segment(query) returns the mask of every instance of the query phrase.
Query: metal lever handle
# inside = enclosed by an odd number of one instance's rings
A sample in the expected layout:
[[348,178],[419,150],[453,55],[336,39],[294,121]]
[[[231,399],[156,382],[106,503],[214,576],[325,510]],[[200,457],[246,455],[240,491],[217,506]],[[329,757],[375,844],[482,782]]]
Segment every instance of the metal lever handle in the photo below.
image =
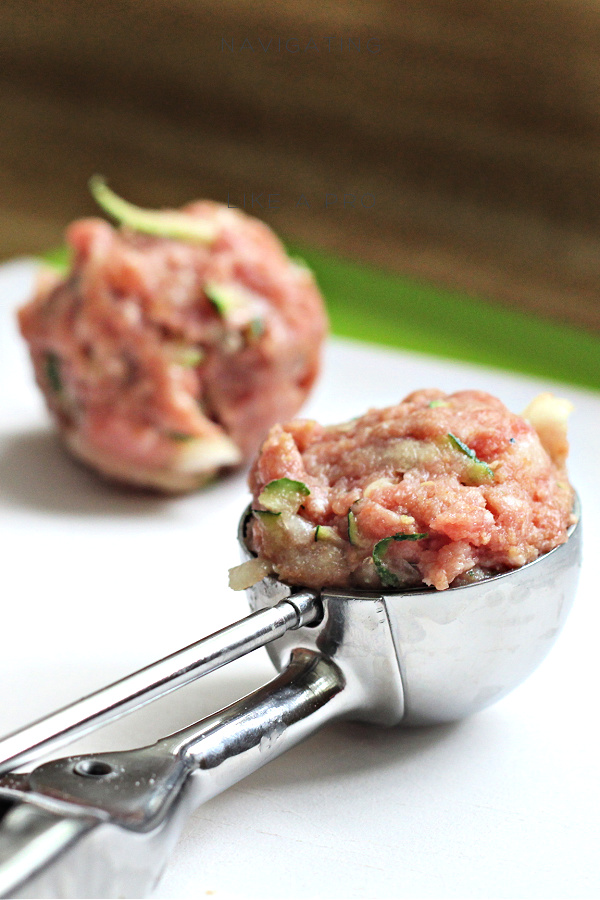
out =
[[162,820],[190,773],[195,772],[196,804],[204,802],[253,772],[321,727],[325,722],[347,714],[357,700],[353,691],[348,689],[341,669],[317,652],[298,648],[293,651],[288,668],[267,684],[225,708],[149,746],[134,750],[110,752],[54,760],[39,766],[28,777],[29,790],[39,798],[43,796],[75,805],[89,814],[96,814],[113,823],[139,831],[151,830]]
[[53,750],[110,722],[280,637],[288,631],[317,621],[322,614],[314,593],[303,592],[295,594],[271,608],[260,610],[219,631],[55,712],[0,740],[0,775],[10,771],[47,751]]
[[[228,707],[144,749],[57,760],[40,766],[28,778],[29,791],[21,795],[33,803],[22,803],[22,814],[31,817],[28,835],[18,836],[19,856],[13,855],[10,833],[0,829],[0,896],[50,896],[73,897],[144,896],[154,880],[189,811],[261,767],[333,719],[347,714],[357,701],[338,666],[312,650],[295,649],[288,668],[268,684]],[[53,829],[69,832],[63,841],[56,839],[51,847],[36,845],[36,833]],[[95,856],[101,839],[104,853],[103,866],[89,867],[89,860]],[[63,884],[60,894],[51,892],[57,883]],[[9,843],[3,854],[2,843]]]
[[[17,872],[13,855],[9,852],[3,865],[0,849],[0,882],[19,887],[18,896],[127,896],[142,896],[157,875],[184,818],[193,806],[209,799],[291,747],[330,720],[351,716],[381,724],[396,724],[403,715],[403,691],[395,647],[384,604],[378,597],[325,593],[318,599],[304,594],[308,617],[320,622],[319,627],[276,641],[278,666],[287,667],[273,681],[227,708],[140,750],[73,757],[43,764],[19,782],[15,775],[0,779],[0,795],[36,806],[46,817],[40,827],[46,827],[48,812],[69,819],[83,817],[98,824],[65,851],[59,848],[51,863],[41,860],[34,846],[24,848]],[[69,888],[53,894],[44,893],[53,877],[59,878],[69,872]],[[102,865],[91,870],[88,860],[102,857]],[[300,603],[297,594],[287,602]],[[0,826],[0,847],[5,833]],[[99,880],[110,875],[110,883]]]

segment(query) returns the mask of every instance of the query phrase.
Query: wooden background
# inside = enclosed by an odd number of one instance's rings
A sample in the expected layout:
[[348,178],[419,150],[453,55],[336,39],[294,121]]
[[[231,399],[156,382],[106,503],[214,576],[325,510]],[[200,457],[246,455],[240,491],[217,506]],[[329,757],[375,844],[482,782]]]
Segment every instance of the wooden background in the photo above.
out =
[[[95,212],[85,186],[90,173],[102,172],[118,192],[143,205],[176,205],[201,195],[239,203],[244,193],[279,193],[279,209],[254,208],[285,237],[472,292],[590,328],[600,329],[600,2],[585,0],[356,0],[291,2],[236,0],[4,0],[0,5],[0,256],[36,252],[61,243],[64,226],[74,217]],[[355,208],[341,208],[344,193],[356,196]],[[325,208],[325,194],[337,195],[338,203]],[[325,36],[335,37],[328,52]]]

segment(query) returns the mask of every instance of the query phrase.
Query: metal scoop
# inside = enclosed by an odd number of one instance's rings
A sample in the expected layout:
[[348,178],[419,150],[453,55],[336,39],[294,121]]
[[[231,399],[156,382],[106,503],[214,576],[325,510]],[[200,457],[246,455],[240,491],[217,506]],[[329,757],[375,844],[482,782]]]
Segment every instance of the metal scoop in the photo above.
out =
[[[351,718],[388,726],[438,723],[470,715],[510,692],[538,666],[559,634],[574,598],[581,550],[581,526],[574,525],[565,544],[520,569],[442,593],[427,589],[383,594],[335,591],[311,592],[268,578],[248,591],[254,614],[0,741],[0,811],[0,897],[86,897],[143,896],[156,884],[188,813],[333,720]],[[17,766],[138,707],[264,644],[280,673],[272,682],[232,705],[148,747],[137,750],[72,757],[47,762],[25,775],[11,774]],[[240,522],[239,537],[243,558],[251,558],[245,538],[248,510]]]

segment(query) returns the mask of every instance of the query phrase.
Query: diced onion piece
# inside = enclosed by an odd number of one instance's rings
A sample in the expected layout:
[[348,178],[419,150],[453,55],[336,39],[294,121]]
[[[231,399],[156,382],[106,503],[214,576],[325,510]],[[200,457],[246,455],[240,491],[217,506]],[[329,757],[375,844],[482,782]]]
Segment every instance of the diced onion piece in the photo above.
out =
[[379,478],[369,483],[363,490],[363,496],[366,498],[371,498],[374,494],[383,489],[384,490],[393,486],[393,482],[388,478]]
[[203,467],[179,471],[174,468],[153,468],[136,465],[113,456],[97,448],[88,442],[83,434],[77,428],[64,428],[61,433],[72,454],[110,480],[171,493],[187,492],[202,486],[215,475],[220,466],[214,465],[209,468]]
[[389,442],[382,455],[385,460],[392,462],[396,470],[404,472],[418,466],[430,466],[440,455],[440,449],[435,443],[411,438],[398,438]]
[[209,435],[211,436],[191,438],[182,443],[173,467],[177,472],[202,472],[208,470],[215,470],[222,467],[237,465],[241,460],[241,453],[236,444],[226,435]]
[[541,444],[554,462],[560,466],[565,463],[568,453],[567,428],[568,418],[573,409],[573,405],[568,400],[556,397],[550,393],[542,393],[533,399],[523,412],[523,417],[528,420],[538,434]]
[[273,566],[269,561],[259,558],[254,558],[228,570],[229,571],[229,587],[237,591],[247,589],[260,581],[267,575],[273,571]]
[[314,526],[300,515],[287,513],[283,513],[281,518],[290,540],[295,544],[299,546],[306,545],[314,541]]

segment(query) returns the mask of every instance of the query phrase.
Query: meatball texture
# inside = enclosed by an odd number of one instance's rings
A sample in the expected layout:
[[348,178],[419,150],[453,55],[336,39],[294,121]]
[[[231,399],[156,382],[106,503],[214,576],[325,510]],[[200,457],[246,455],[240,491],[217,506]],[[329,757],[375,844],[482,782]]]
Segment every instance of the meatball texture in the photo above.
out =
[[565,541],[572,516],[574,493],[565,471],[566,433],[564,401],[556,401],[555,427],[548,427],[553,399],[544,401],[546,449],[532,424],[509,411],[498,399],[480,391],[464,391],[448,395],[438,390],[419,390],[394,407],[370,411],[353,421],[328,427],[303,419],[272,428],[249,475],[254,511],[248,529],[248,543],[259,558],[233,571],[232,586],[245,587],[254,573],[255,581],[271,570],[288,583],[317,588],[405,589],[425,585],[441,590],[525,565]]
[[100,218],[75,221],[66,233],[73,260],[65,278],[43,272],[34,298],[19,312],[20,328],[29,345],[38,383],[72,453],[108,477],[132,484],[174,492],[193,489],[221,470],[253,457],[272,423],[296,415],[317,377],[326,322],[322,298],[309,270],[288,258],[279,240],[264,223],[219,204],[203,201],[184,207],[185,216],[205,222],[215,235],[205,243],[151,236],[125,228],[116,229]]

